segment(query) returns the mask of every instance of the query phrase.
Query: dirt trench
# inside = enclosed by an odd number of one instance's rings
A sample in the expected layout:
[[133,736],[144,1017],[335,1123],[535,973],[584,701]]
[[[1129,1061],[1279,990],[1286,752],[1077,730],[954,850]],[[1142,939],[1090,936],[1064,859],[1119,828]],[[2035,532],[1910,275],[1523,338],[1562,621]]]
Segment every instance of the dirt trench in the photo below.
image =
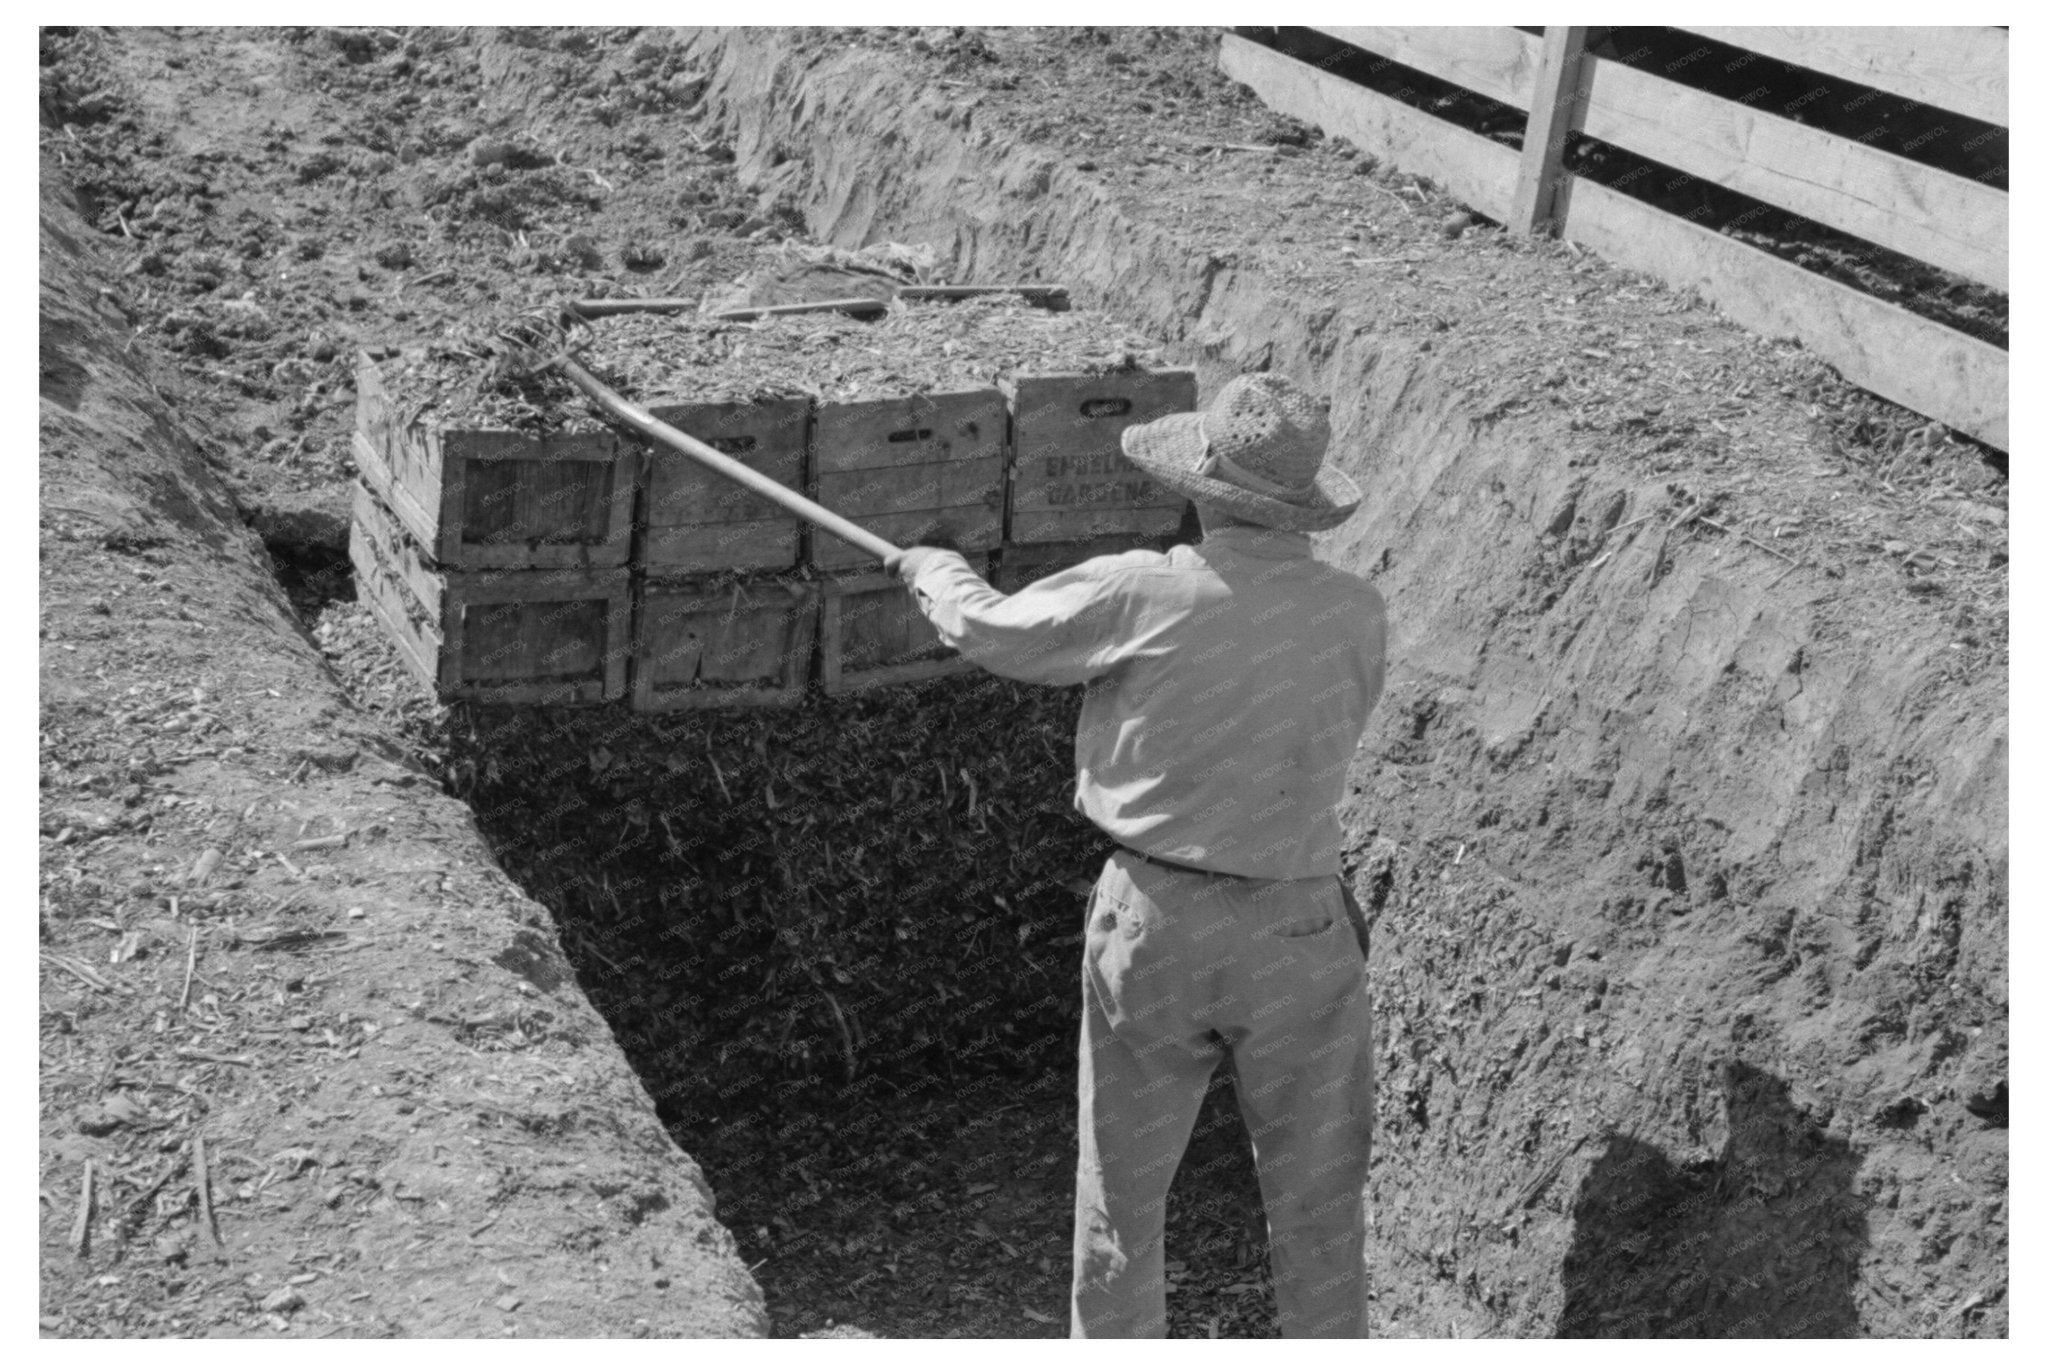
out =
[[[1270,120],[1216,77],[1198,36],[1167,31],[444,34],[318,33],[349,81],[433,72],[425,106],[389,118],[394,147],[309,151],[254,194],[348,226],[327,260],[346,312],[309,311],[315,328],[372,340],[559,294],[583,213],[604,243],[718,215],[755,234],[800,219],[829,241],[931,241],[957,280],[1041,275],[1171,341],[1213,387],[1236,370],[1277,367],[1328,391],[1369,509],[1326,550],[1373,575],[1394,603],[1399,660],[1348,814],[1353,877],[1377,918],[1385,1132],[1375,1173],[1375,1331],[1390,1335],[1998,1334],[2004,1330],[2004,542],[1995,493],[1954,449],[1682,299],[1562,249],[1469,230],[1442,195]],[[776,722],[458,713],[427,755],[380,641],[340,602],[313,621],[314,640],[375,720],[344,708],[256,567],[231,592],[193,593],[155,530],[170,490],[114,529],[59,517],[45,576],[46,634],[138,689],[113,709],[181,733],[208,713],[169,686],[195,672],[210,695],[233,648],[123,659],[113,628],[177,639],[150,594],[169,579],[197,626],[246,599],[261,689],[226,716],[276,757],[234,802],[136,770],[141,807],[166,844],[153,866],[115,830],[128,787],[46,795],[46,934],[100,947],[97,906],[152,945],[122,968],[176,999],[180,922],[155,926],[163,873],[218,841],[245,867],[203,907],[203,945],[254,971],[175,1037],[187,1053],[282,1047],[341,1092],[242,1130],[303,1177],[231,1187],[275,1264],[193,1276],[189,1256],[65,1262],[58,1180],[46,1174],[46,1330],[326,1330],[329,1311],[352,1330],[754,1332],[767,1326],[731,1247],[756,1270],[778,1333],[853,1324],[894,1335],[1060,1335],[1072,1146],[1070,936],[1099,838],[1061,817],[1066,696],[959,682],[858,707],[817,703]],[[1168,1210],[1176,1334],[1266,1334],[1257,1197],[1225,1082],[1218,1083]],[[46,1016],[46,1116],[153,1082],[254,1103],[257,1077],[158,1045],[108,1064],[110,1022],[148,1036],[152,1012],[79,987]],[[456,183],[490,209],[503,189],[471,169],[471,134],[512,127],[588,158],[504,258],[405,216]],[[246,158],[280,97],[323,115],[280,43],[202,38],[228,79],[254,82],[248,130],[194,122],[199,154]],[[122,744],[84,719],[110,685],[46,653],[45,756],[89,774]],[[346,485],[346,411],[307,401],[298,470],[329,501]],[[665,801],[703,817],[685,857],[748,890],[706,922],[654,812]],[[313,952],[337,929],[367,969],[269,971],[279,920]],[[89,1154],[149,1181],[139,1134],[82,1145],[45,1124],[51,1172]],[[636,1258],[679,1217],[703,1244],[710,1287]],[[301,835],[382,826],[434,851],[292,850]],[[394,738],[470,805],[373,777]],[[473,1225],[456,1195],[475,1141],[500,1154]],[[1166,145],[1168,123],[1219,142],[1288,146],[1258,162]],[[755,246],[708,237],[691,285],[729,276]],[[263,469],[202,437],[179,478]],[[734,1238],[705,1221],[703,1185],[648,1115],[648,1097],[708,1180]],[[363,765],[371,787],[272,811],[278,782],[328,793]],[[761,1103],[733,1104],[762,1054],[792,1069]],[[145,94],[171,129],[195,86],[152,77]],[[412,291],[370,257],[397,238],[421,254]],[[837,805],[850,835],[824,874],[807,858]],[[415,1055],[373,1077],[369,1022]],[[856,921],[842,943],[801,940],[833,905]],[[185,60],[176,35],[138,41],[132,62]],[[743,198],[690,167],[737,156]],[[614,212],[569,195],[606,176],[622,189]],[[166,389],[185,412],[222,403],[213,385]],[[726,1033],[690,1036],[679,1022],[708,1000]],[[761,966],[784,929],[800,935],[789,973]],[[45,436],[45,507],[99,505],[57,489]],[[583,1173],[579,1143],[635,1154]],[[76,388],[45,346],[45,396]],[[361,190],[323,199],[345,157]],[[903,1004],[906,972],[948,988]],[[490,1292],[447,1303],[495,1259]],[[306,1304],[265,1310],[280,1275]],[[890,920],[898,888],[930,918]],[[82,836],[103,866],[64,862]]]
[[461,804],[441,794],[343,692],[299,621],[220,479],[218,443],[187,426],[188,382],[140,349],[64,178],[45,162],[40,225],[41,716],[41,1328],[57,1336],[765,1336],[761,1292],[737,1258],[700,1171],[668,1138],[605,1025],[576,988],[544,910],[508,883]]
[[[999,101],[922,77],[916,56],[753,31],[704,31],[690,40],[713,73],[708,98],[737,150],[742,179],[797,199],[816,234],[845,246],[885,239],[936,244],[968,278],[1049,278],[1176,341],[1211,389],[1236,370],[1273,367],[1330,392],[1344,460],[1369,491],[1365,512],[1326,541],[1334,559],[1372,575],[1392,604],[1395,674],[1346,811],[1359,877],[1372,896],[1384,1046],[1374,1217],[1379,1329],[1435,1335],[2000,1335],[2005,1329],[2006,721],[2003,555],[1994,548],[1939,582],[1918,577],[1893,548],[1953,536],[1952,510],[1858,475],[1799,412],[1796,347],[1746,337],[1695,303],[1557,246],[1505,243],[1444,264],[1445,279],[1302,288],[1314,252],[1213,251],[1151,200],[1014,135]],[[1624,379],[1603,422],[1555,398],[1591,358]],[[1627,311],[1618,326],[1587,332],[1569,302],[1599,297]],[[1457,324],[1402,316],[1420,288]],[[1774,516],[1822,535],[1768,540]],[[1673,418],[1734,392],[1698,424]]]

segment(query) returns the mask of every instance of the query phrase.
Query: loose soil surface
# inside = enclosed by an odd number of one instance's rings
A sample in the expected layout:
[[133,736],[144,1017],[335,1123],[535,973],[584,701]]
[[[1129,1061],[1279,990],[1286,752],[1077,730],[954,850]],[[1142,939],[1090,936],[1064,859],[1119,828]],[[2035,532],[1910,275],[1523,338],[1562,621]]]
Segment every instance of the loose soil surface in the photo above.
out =
[[[1214,34],[1172,30],[830,30],[734,36],[626,30],[44,30],[44,175],[74,190],[107,276],[44,239],[42,1325],[51,1334],[637,1332],[1063,1336],[1078,916],[1103,843],[1065,810],[1074,695],[961,678],[769,716],[522,715],[433,705],[353,598],[342,554],[357,347],[484,357],[495,324],[562,298],[714,293],[807,238],[926,247],[951,279],[1054,278],[1205,379],[1272,365],[1339,393],[1346,449],[1386,447],[1374,509],[1327,551],[1379,577],[1402,623],[1398,667],[1348,814],[1355,881],[1376,916],[1384,1134],[1376,1162],[1375,1329],[1390,1334],[2001,1334],[2005,1328],[2003,747],[2007,545],[2002,461],[1655,286],[1558,246],[1508,240],[1423,184],[1273,116],[1214,71]],[[1256,1187],[1226,1080],[1219,1080],[1169,1207],[1175,1335],[1271,1335]],[[70,1244],[85,1161],[97,1182],[82,1256]],[[139,420],[76,398],[122,385]],[[716,332],[733,352],[790,324]],[[174,453],[121,462],[120,440]]]

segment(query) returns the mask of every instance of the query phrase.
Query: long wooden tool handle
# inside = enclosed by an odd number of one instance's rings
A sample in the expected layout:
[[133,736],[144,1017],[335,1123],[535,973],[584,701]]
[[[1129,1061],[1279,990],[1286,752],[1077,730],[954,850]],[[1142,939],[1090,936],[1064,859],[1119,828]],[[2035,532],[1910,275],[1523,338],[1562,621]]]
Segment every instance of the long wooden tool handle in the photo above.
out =
[[700,299],[665,297],[661,298],[629,299],[576,300],[567,305],[570,311],[585,319],[593,319],[644,312],[677,312],[693,310],[700,306]]
[[570,381],[612,415],[643,434],[684,453],[719,474],[749,488],[840,539],[886,562],[902,552],[898,547],[789,488],[658,419],[603,384],[576,361],[564,355],[553,361]]

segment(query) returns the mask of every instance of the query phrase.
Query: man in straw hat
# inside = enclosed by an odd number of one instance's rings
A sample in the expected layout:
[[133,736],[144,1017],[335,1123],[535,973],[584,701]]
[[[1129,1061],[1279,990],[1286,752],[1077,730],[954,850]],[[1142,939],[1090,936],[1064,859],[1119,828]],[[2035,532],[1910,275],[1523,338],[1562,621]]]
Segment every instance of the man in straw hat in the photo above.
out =
[[1280,1325],[1286,1337],[1364,1336],[1363,1201],[1374,1109],[1364,923],[1340,878],[1338,805],[1349,763],[1383,683],[1386,625],[1379,593],[1359,577],[1313,560],[1308,532],[1334,527],[1358,507],[1358,486],[1323,461],[1330,434],[1325,405],[1276,375],[1250,374],[1228,382],[1205,412],[1176,414],[1125,430],[1123,450],[1143,471],[1196,502],[1205,536],[1199,545],[1098,557],[1004,596],[951,551],[917,547],[890,561],[946,643],[998,675],[1035,683],[1088,684],[1076,735],[1077,808],[1119,844],[1092,891],[1085,934],[1071,1335],[1152,1338],[1165,1335],[1163,1233],[1165,1198],[1215,1067],[1227,1054],[1254,1149],[1266,1213]]

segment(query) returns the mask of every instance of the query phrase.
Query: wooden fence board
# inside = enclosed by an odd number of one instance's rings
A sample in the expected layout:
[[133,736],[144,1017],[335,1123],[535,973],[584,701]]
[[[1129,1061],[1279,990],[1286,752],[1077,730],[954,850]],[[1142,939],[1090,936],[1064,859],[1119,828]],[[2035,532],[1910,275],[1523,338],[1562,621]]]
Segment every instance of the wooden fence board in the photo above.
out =
[[1582,63],[1576,126],[1584,133],[1712,182],[2003,290],[2007,283],[2007,194],[1967,178],[1940,171],[1827,132],[1686,87],[1606,58],[1588,57]]
[[1520,156],[1520,168],[1511,210],[1504,224],[1513,232],[1528,234],[1551,227],[1557,190],[1563,176],[1562,161],[1569,132],[1581,114],[1575,105],[1579,95],[1588,28],[1581,26],[1548,26],[1545,31],[1538,74],[1533,86],[1529,116]]
[[1426,176],[1485,216],[1503,222],[1510,211],[1519,163],[1517,153],[1508,148],[1232,33],[1221,38],[1220,65],[1225,74],[1251,87],[1273,109],[1322,127],[1326,133],[1342,136],[1411,173]]
[[1684,26],[1687,31],[1779,60],[2001,126],[2010,126],[2008,97],[2009,35],[2004,29],[1986,26],[1900,26],[1878,27],[1822,26]]
[[2004,450],[2007,440],[2007,354],[2002,350],[1783,261],[1736,240],[1665,213],[1581,177],[1570,177],[1563,189],[1559,218],[1565,235],[1588,246],[1615,264],[1658,276],[1677,288],[1693,287],[1737,323],[1765,336],[1793,336],[1852,383]]
[[1507,25],[1474,25],[1470,26],[1336,26],[1316,28],[1320,33],[1525,111],[1531,108],[1541,43],[1533,37]]

